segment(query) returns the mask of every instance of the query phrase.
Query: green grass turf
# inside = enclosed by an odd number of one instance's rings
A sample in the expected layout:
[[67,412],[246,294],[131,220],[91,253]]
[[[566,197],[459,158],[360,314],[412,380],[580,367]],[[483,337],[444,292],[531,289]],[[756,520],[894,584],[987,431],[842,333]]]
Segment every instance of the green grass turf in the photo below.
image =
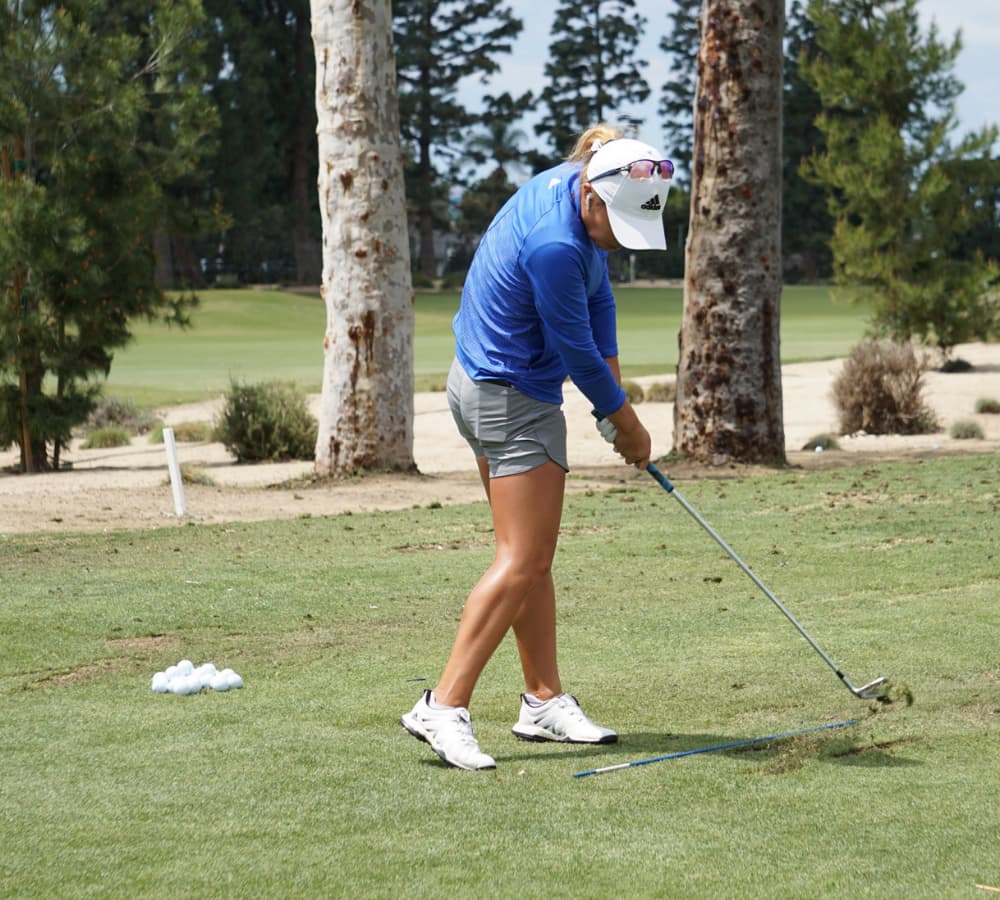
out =
[[[219,291],[202,292],[200,308],[193,313],[193,328],[184,331],[162,325],[136,324],[134,342],[117,352],[104,394],[133,400],[140,406],[166,405],[217,396],[228,388],[230,380],[259,381],[277,378],[294,381],[310,391],[319,391],[322,373],[322,342],[327,315],[319,297],[270,291]],[[677,361],[677,337],[682,317],[682,291],[678,288],[622,288],[617,291],[620,350],[625,376],[673,372]],[[830,358],[845,354],[864,332],[866,310],[834,300],[828,287],[786,287],[782,303],[782,357],[785,362]],[[442,386],[454,352],[451,322],[460,298],[457,292],[417,293],[415,304],[414,370],[418,391]]]
[[[794,471],[677,485],[858,683],[883,674],[911,687],[917,702],[874,711],[848,693],[805,641],[674,501],[649,479],[568,499],[556,565],[563,679],[595,719],[620,729],[621,743],[603,748],[520,743],[511,734],[520,682],[515,649],[508,638],[484,673],[472,705],[478,737],[499,763],[495,774],[449,770],[396,721],[443,666],[465,594],[491,557],[485,504],[227,526],[178,525],[131,533],[1,536],[0,663],[0,895],[7,897],[707,897],[973,897],[976,884],[999,885],[1000,782],[995,775],[1000,723],[997,656],[1000,525],[996,456],[812,472]],[[242,691],[181,697],[150,693],[151,674],[183,657],[235,667],[247,684]],[[862,721],[854,728],[574,780],[574,772],[853,717]]]

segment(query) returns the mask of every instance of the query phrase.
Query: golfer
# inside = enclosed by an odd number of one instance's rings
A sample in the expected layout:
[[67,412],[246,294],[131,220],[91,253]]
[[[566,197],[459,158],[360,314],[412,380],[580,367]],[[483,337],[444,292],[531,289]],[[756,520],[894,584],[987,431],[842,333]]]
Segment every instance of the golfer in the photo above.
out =
[[466,770],[495,769],[495,760],[478,748],[468,709],[477,679],[508,630],[514,629],[525,685],[514,735],[525,740],[602,744],[617,741],[617,733],[592,722],[562,685],[557,664],[555,595],[551,568],[559,531],[568,461],[561,388],[567,374],[585,395],[626,463],[644,468],[651,456],[651,439],[620,386],[615,305],[607,268],[607,252],[622,249],[666,249],[662,214],[674,166],[654,148],[602,124],[583,133],[568,160],[530,179],[501,209],[480,242],[469,271],[454,324],[456,355],[447,384],[449,404],[460,432],[472,448],[491,508],[496,546],[495,559],[468,596],[451,652],[439,680],[400,721],[409,733],[428,744],[446,763]]

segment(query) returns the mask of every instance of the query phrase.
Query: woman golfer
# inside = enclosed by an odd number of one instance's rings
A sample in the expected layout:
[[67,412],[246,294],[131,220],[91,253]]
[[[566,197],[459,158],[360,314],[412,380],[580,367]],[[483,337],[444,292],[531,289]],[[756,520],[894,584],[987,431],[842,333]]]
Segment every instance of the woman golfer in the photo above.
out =
[[457,353],[448,378],[448,400],[458,428],[473,450],[491,507],[496,546],[495,559],[467,598],[451,653],[439,680],[400,721],[409,733],[426,742],[447,764],[468,770],[495,769],[495,760],[479,749],[467,711],[477,679],[508,630],[514,629],[525,685],[514,735],[527,740],[601,744],[617,741],[617,734],[590,721],[572,695],[563,692],[557,664],[555,595],[551,567],[558,537],[568,463],[561,388],[567,374],[592,404],[596,415],[615,426],[614,448],[628,464],[644,468],[651,455],[651,439],[620,386],[615,305],[607,270],[607,251],[666,248],[661,216],[674,166],[654,148],[603,125],[587,130],[566,162],[533,177],[499,211],[475,252],[454,323]]

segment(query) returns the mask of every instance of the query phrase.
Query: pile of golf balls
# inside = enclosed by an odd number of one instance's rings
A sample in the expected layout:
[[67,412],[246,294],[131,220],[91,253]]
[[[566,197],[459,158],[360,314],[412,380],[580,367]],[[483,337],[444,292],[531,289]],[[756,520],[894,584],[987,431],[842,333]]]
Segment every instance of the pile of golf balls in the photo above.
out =
[[183,658],[180,662],[153,676],[151,686],[153,693],[171,693],[179,695],[187,695],[197,693],[206,688],[217,691],[226,691],[243,687],[243,678],[230,668],[219,671],[213,663],[207,662],[197,667],[189,660]]

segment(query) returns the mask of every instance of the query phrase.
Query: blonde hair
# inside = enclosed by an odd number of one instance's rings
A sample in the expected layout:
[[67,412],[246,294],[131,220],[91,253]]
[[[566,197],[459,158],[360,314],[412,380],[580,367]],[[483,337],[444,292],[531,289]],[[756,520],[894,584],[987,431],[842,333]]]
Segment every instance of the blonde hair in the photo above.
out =
[[580,135],[572,151],[566,158],[565,162],[578,163],[585,167],[601,145],[620,138],[624,136],[620,129],[606,123],[600,123],[589,128]]

